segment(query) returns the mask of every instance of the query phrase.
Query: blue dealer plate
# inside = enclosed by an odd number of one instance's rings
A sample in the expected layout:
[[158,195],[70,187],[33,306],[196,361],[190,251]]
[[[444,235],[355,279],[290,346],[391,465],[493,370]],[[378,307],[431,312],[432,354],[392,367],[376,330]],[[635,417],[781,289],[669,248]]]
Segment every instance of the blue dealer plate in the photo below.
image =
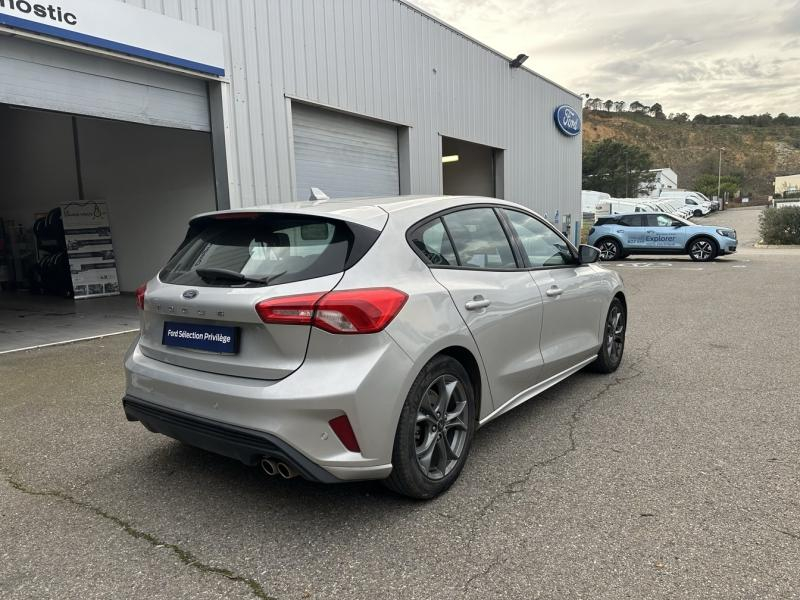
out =
[[217,353],[234,354],[238,352],[239,346],[239,328],[233,327],[171,322],[165,322],[162,337],[162,343],[166,346],[171,346]]

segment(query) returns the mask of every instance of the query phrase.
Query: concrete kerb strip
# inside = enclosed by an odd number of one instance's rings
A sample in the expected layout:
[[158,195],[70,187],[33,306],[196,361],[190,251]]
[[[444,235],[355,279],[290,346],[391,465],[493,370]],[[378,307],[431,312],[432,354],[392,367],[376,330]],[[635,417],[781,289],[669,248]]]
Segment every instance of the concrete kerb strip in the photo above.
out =
[[757,243],[752,246],[757,249],[777,249],[796,250],[800,250],[800,245],[792,245],[770,244],[761,244]]

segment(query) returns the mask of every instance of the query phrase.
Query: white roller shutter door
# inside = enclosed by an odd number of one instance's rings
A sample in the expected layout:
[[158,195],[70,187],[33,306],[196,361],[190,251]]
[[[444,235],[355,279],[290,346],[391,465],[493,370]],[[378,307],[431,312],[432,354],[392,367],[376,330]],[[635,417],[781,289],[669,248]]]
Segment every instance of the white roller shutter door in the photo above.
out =
[[9,104],[160,126],[203,131],[210,131],[210,122],[206,84],[202,80],[49,45],[42,44],[9,36],[0,36],[0,102]]
[[399,194],[398,142],[397,127],[366,119],[296,103],[292,103],[292,110],[297,200],[308,200],[311,186],[319,188],[332,198],[375,196],[391,196]]

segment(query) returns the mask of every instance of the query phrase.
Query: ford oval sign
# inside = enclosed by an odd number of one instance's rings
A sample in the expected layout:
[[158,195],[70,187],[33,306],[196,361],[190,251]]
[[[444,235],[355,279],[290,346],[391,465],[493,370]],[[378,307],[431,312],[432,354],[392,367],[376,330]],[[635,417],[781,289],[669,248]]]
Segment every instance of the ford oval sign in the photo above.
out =
[[578,135],[581,131],[581,116],[574,109],[567,105],[562,105],[557,107],[554,113],[554,120],[559,130],[564,134],[571,137]]

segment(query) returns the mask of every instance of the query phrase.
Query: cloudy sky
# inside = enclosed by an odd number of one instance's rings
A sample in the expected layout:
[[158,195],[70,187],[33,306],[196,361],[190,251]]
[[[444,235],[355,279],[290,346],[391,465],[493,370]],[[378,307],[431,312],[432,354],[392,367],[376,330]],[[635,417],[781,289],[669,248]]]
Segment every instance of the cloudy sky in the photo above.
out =
[[594,97],[662,104],[664,111],[713,114],[758,114],[762,113],[800,115],[800,0],[639,0],[411,0],[416,5],[507,55],[528,54],[527,66],[578,93],[588,92]]

